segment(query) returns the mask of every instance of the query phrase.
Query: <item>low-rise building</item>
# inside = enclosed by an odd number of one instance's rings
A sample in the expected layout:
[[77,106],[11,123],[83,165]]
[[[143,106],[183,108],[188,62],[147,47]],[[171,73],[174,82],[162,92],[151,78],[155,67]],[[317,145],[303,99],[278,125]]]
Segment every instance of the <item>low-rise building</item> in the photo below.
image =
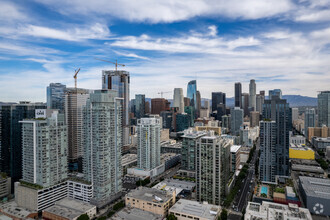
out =
[[165,179],[165,180],[161,182],[154,186],[152,187],[160,190],[171,191],[175,190],[176,194],[176,196],[180,195],[182,193],[191,193],[195,187],[196,185],[194,182],[186,181],[175,179]]
[[240,150],[240,162],[242,163],[246,163],[248,159],[250,152],[251,148],[247,147],[241,147]]
[[182,142],[170,141],[166,142],[161,143],[161,151],[162,155],[164,153],[172,153],[181,154],[181,152]]
[[135,208],[154,213],[160,215],[164,217],[168,214],[168,211],[173,204],[174,204],[176,200],[176,196],[175,191],[164,191],[156,189],[144,187],[140,187],[136,189],[129,192],[125,197],[125,203],[127,207],[130,207]]
[[68,197],[74,199],[79,200],[85,202],[90,202],[93,197],[93,188],[92,184],[88,182],[83,179],[77,178],[72,178],[72,177],[68,179],[67,183]]
[[315,158],[315,152],[310,148],[303,144],[295,144],[291,143],[290,145],[289,152],[289,158],[292,159],[303,159],[314,160]]
[[138,168],[128,168],[127,170],[127,174],[132,175],[134,175],[142,179],[143,179],[147,177],[153,178],[163,173],[164,173],[165,169],[165,164],[162,164],[158,166],[151,170],[149,170]]
[[329,216],[330,214],[330,208],[329,210],[330,204],[330,179],[313,178],[313,177],[300,176],[299,179],[299,190],[301,194],[304,203],[311,213]]
[[0,198],[6,197],[11,194],[11,178],[6,176],[5,174],[0,174]]
[[127,169],[132,167],[137,166],[137,154],[126,154],[122,156],[122,164],[123,170],[122,168],[123,172],[123,177],[126,173],[127,175]]
[[212,205],[205,202],[203,203],[198,202],[184,199],[180,199],[173,205],[169,211],[169,213],[174,215],[178,220],[188,220],[192,219],[205,220],[216,220],[220,214],[221,210],[221,207],[216,205]]
[[69,198],[66,198],[56,202],[55,204],[48,208],[43,211],[42,214],[43,219],[54,220],[76,220],[79,216],[83,214],[87,214],[89,217],[91,219],[95,217],[97,212],[96,206],[84,202]]
[[[7,219],[13,219],[15,220],[22,219],[30,219],[34,218],[38,216],[38,213],[36,212],[32,212],[29,210],[25,208],[21,207],[18,206],[16,202],[12,201],[0,205],[0,213],[10,218]],[[0,219],[5,219],[7,218],[3,218],[3,216],[0,216]]]
[[262,204],[253,202],[249,202],[244,217],[245,220],[270,220],[274,219],[293,220],[312,220],[312,217],[308,209],[303,208],[299,208],[296,204],[291,204],[287,205],[269,202],[263,201]]
[[330,137],[330,128],[325,126],[321,127],[309,127],[308,130],[308,140],[311,141],[312,139],[312,137],[318,137],[325,138]]
[[181,162],[181,154],[169,153],[164,153],[166,154],[161,154],[161,164],[164,164],[165,168],[165,170],[167,170],[175,166]]
[[216,133],[214,134],[221,135],[221,127],[215,126],[197,126],[195,127],[196,131],[213,131]]
[[317,150],[324,151],[325,153],[327,146],[330,146],[330,137],[324,138],[317,137],[313,137],[311,143],[312,141],[312,143]]
[[301,144],[306,144],[306,138],[304,136],[300,135],[293,135],[292,131],[290,131],[289,134],[289,143],[292,144],[300,145]]
[[135,208],[127,207],[125,207],[125,208],[114,214],[110,219],[113,220],[152,220],[162,220],[164,219],[162,215],[155,214],[150,212]]

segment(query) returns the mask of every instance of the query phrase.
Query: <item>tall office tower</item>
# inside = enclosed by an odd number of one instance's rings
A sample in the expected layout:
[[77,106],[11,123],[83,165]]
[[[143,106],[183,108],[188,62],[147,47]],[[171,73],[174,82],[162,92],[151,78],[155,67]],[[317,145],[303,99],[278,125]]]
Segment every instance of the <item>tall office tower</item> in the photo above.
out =
[[324,125],[328,127],[330,127],[330,91],[321,91],[318,95],[318,123],[319,127],[323,126]]
[[265,97],[265,91],[263,90],[261,90],[260,93],[261,96]]
[[221,103],[222,104],[218,104],[217,106],[217,110],[216,119],[217,120],[221,121],[222,120],[222,116],[225,115],[226,115],[226,105]]
[[64,112],[65,104],[65,97],[66,85],[64,85],[60,83],[50,83],[50,84],[47,88],[47,108],[50,109],[58,109],[61,113]]
[[311,127],[316,127],[316,122],[315,124],[316,120],[315,109],[313,108],[307,108],[305,111],[305,116],[304,127],[304,131],[305,137],[308,137],[309,133],[308,135],[308,128]]
[[268,99],[270,100],[274,97],[276,96],[280,98],[281,100],[282,98],[282,93],[281,89],[276,89],[272,90],[269,90],[269,95]]
[[254,79],[252,79],[250,80],[249,89],[249,107],[253,109],[253,111],[256,111],[256,84]]
[[7,104],[0,106],[1,127],[0,134],[1,137],[0,162],[1,165],[0,170],[8,175],[12,178],[12,184],[22,178],[22,125],[18,122],[26,118],[34,118],[35,114],[35,109],[45,109],[48,107],[43,103],[39,103],[21,102],[18,104]]
[[184,107],[189,106],[190,106],[190,99],[188,97],[184,97]]
[[235,107],[239,107],[242,108],[242,86],[240,82],[236,82],[238,83],[235,83]]
[[142,118],[143,116],[144,118],[145,112],[145,95],[143,94],[136,94],[135,97],[135,117],[138,119]]
[[276,157],[277,159],[276,140],[277,136],[276,133],[277,125],[275,121],[260,121],[260,150],[259,173],[260,173],[259,177],[261,181],[274,182],[275,182],[275,175],[277,175],[277,162]]
[[151,99],[151,114],[157,114],[159,115],[161,111],[166,111],[170,110],[170,102],[167,100],[163,98],[153,98],[155,99]]
[[89,96],[90,91],[85,89],[75,88],[67,88],[65,95],[65,115],[68,133],[68,155],[69,169],[73,171],[77,171],[82,172],[83,144],[83,127],[84,129],[83,122],[83,109],[86,105],[86,101]]
[[257,94],[256,97],[256,110],[253,111],[255,111],[262,112],[262,108],[264,101],[264,96],[263,96],[259,94]]
[[197,99],[196,95],[197,91],[197,84],[196,80],[193,80],[189,82],[187,86],[187,98],[189,98],[190,102],[190,106],[195,107],[193,108],[197,109],[197,102],[196,97]]
[[196,170],[196,153],[197,143],[201,137],[206,135],[208,134],[204,131],[195,131],[191,129],[188,129],[184,131],[184,135],[182,136],[181,159],[181,169],[185,170],[194,171]]
[[222,104],[226,105],[226,94],[221,92],[212,92],[212,112],[216,111],[217,109],[218,104]]
[[259,126],[260,114],[259,112],[255,111],[251,112],[250,113],[250,127],[254,127]]
[[173,107],[178,107],[179,109],[178,113],[183,113],[184,109],[184,99],[183,92],[182,88],[176,88],[174,89],[173,102]]
[[194,120],[195,116],[194,118],[195,113],[194,108],[192,106],[188,106],[184,108],[184,112],[189,116],[189,127],[193,127],[194,125]]
[[243,124],[243,120],[244,114],[243,110],[238,107],[235,107],[231,109],[231,133],[234,135],[238,135],[239,133],[240,128]]
[[36,110],[36,119],[25,119],[21,121],[22,127],[22,176],[23,181],[33,184],[36,184],[46,188],[62,182],[67,178],[67,172],[68,168],[67,159],[67,152],[68,146],[67,127],[65,124],[64,114],[59,114],[57,110],[48,110],[42,109],[44,110]]
[[135,103],[135,99],[132,99],[130,102],[130,113],[131,113],[135,114],[135,110],[136,106]]
[[137,130],[138,142],[138,153],[137,164],[139,168],[147,170],[151,170],[155,168],[160,165],[160,140],[161,120],[158,116],[154,118],[142,118],[138,120]]
[[[176,114],[175,127],[175,131],[178,132],[182,131],[189,128],[191,123],[191,116],[186,113],[182,113],[180,114]],[[191,107],[190,105],[189,107]]]
[[130,89],[129,91],[130,85],[130,77],[129,72],[125,71],[118,71],[108,70],[110,71],[103,70],[102,73],[102,90],[106,89],[110,90],[114,90],[118,92],[118,97],[123,98],[123,105],[122,112],[123,110],[122,119],[123,132],[122,136],[123,140],[123,144],[124,146],[129,144],[129,128],[130,124],[129,111],[129,105],[130,97],[129,99]]
[[162,111],[160,114],[161,119],[162,117],[162,128],[169,129],[171,130],[172,129],[173,117],[173,112],[169,111]]
[[150,103],[151,102],[147,101],[145,103],[145,114],[150,114],[151,112]]
[[298,120],[299,113],[299,109],[297,108],[293,108],[291,109],[292,111],[292,122],[296,120]]
[[210,104],[209,100],[204,100],[203,107],[207,109],[210,109]]
[[292,129],[292,121],[291,110],[289,107],[289,103],[284,99],[280,99],[279,96],[272,96],[272,100],[265,100],[263,108],[263,118],[272,120],[270,121],[275,121],[276,125],[276,164],[276,168],[275,175],[283,175],[287,176],[289,173],[289,133]]
[[225,115],[223,116],[222,117],[222,122],[221,127],[226,129],[224,133],[228,133],[230,131],[231,125],[231,116],[229,115]]
[[93,197],[92,201],[103,204],[107,203],[113,196],[122,190],[122,184],[121,180],[122,174],[121,158],[122,142],[122,107],[123,105],[122,98],[118,98],[118,92],[113,90],[95,90],[88,100],[84,109],[84,151],[83,170],[86,180],[93,184]]
[[219,205],[224,200],[226,193],[226,186],[229,178],[230,168],[230,148],[233,144],[233,140],[226,139],[219,136],[214,136],[211,132],[209,135],[201,137],[197,143],[196,154],[196,197],[199,202],[206,201],[212,204]]
[[196,99],[197,107],[195,111],[195,117],[198,118],[200,117],[201,101],[201,95],[199,91],[197,91],[196,94]]
[[244,111],[244,116],[248,116],[249,114],[249,94],[247,93],[242,93],[242,106],[243,104],[242,108]]

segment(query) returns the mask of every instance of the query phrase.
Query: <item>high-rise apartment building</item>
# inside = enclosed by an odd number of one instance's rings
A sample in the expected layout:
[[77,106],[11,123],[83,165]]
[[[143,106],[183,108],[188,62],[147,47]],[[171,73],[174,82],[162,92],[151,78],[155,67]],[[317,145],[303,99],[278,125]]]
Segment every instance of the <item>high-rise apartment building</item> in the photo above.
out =
[[292,122],[291,109],[289,108],[289,104],[285,99],[281,99],[277,96],[272,96],[272,100],[265,100],[263,111],[263,118],[272,120],[270,121],[275,121],[276,125],[276,166],[275,175],[288,175],[289,173],[289,133],[292,129]]
[[12,182],[15,182],[22,178],[22,125],[18,122],[26,118],[35,118],[35,109],[45,109],[48,107],[43,103],[39,103],[21,102],[18,104],[7,104],[0,106],[1,127],[0,134],[1,138],[0,149],[0,166],[1,164],[0,170],[8,175],[12,178]]
[[196,169],[196,155],[197,143],[201,137],[205,136],[207,133],[204,131],[197,131],[190,129],[186,130],[185,130],[184,134],[182,137],[181,157],[181,169],[186,170],[195,171]]
[[93,186],[93,193],[94,197],[91,201],[98,203],[104,204],[108,202],[118,193],[122,190],[122,184],[121,180],[122,174],[121,155],[122,145],[122,107],[123,105],[122,98],[118,98],[118,94],[117,91],[111,90],[95,90],[94,92],[87,101],[84,111],[84,151],[83,170],[86,180],[90,182]]
[[275,175],[277,175],[277,166],[276,161],[277,163],[276,156],[277,158],[276,141],[276,132],[277,126],[275,121],[260,121],[260,148],[259,171],[259,176],[261,181],[271,182],[275,182]]
[[137,164],[139,168],[147,170],[151,170],[155,168],[160,165],[160,140],[161,120],[158,116],[153,118],[143,118],[139,119],[137,125],[138,147],[138,153]]
[[143,116],[144,118],[145,112],[145,95],[143,94],[136,94],[135,97],[135,117],[138,119],[142,118]]
[[236,82],[238,83],[235,83],[235,107],[239,107],[242,108],[242,86],[240,82]]
[[315,109],[313,108],[307,108],[305,111],[305,116],[304,127],[304,131],[305,137],[308,137],[308,128],[311,127],[316,127],[316,120]]
[[291,108],[292,112],[292,122],[296,120],[298,120],[299,113],[299,109],[297,108]]
[[123,103],[122,112],[123,110],[122,119],[122,126],[123,132],[122,136],[123,140],[123,144],[124,146],[129,144],[129,128],[130,124],[129,111],[129,105],[130,97],[129,99],[130,91],[130,76],[129,72],[125,71],[102,70],[102,90],[108,89],[109,90],[113,90],[117,91],[118,97],[122,98],[123,99]]
[[64,112],[65,104],[65,97],[66,85],[64,85],[60,83],[50,83],[50,84],[47,88],[47,108],[50,109],[58,109],[61,113]]
[[170,109],[170,102],[167,100],[163,98],[153,98],[155,99],[151,99],[151,114],[158,114],[159,116],[160,112],[165,111],[169,111]]
[[197,99],[196,95],[197,91],[197,84],[196,80],[193,80],[189,82],[187,86],[187,98],[189,98],[190,102],[190,106],[195,107],[193,108],[197,109]]
[[207,135],[202,137],[201,137],[197,143],[196,154],[196,197],[199,202],[206,201],[211,204],[220,205],[221,201],[223,201],[226,195],[226,186],[229,178],[230,170],[230,149],[233,144],[233,140],[226,139],[219,136],[216,136],[211,133]]
[[179,108],[178,113],[183,113],[184,109],[184,99],[183,92],[182,88],[176,88],[174,89],[173,102],[173,107],[177,107]]
[[330,91],[321,91],[318,95],[318,123],[319,127],[322,127],[324,125],[328,127],[330,127]]
[[244,114],[243,110],[238,107],[235,107],[231,109],[231,133],[234,135],[238,135],[239,133],[240,128],[243,124],[243,118]]
[[54,111],[50,110],[36,110],[36,119],[27,119],[20,121],[22,124],[22,177],[23,181],[41,186],[46,188],[55,185],[64,181],[67,177],[68,166],[67,161],[67,153],[68,145],[67,128],[63,114],[59,114],[57,110]]
[[75,171],[82,172],[83,143],[84,138],[83,133],[84,128],[83,121],[83,109],[86,105],[87,98],[89,97],[90,91],[85,89],[77,88],[67,88],[65,95],[65,115],[67,127],[68,135],[68,153],[69,169]]
[[256,111],[256,84],[254,79],[252,79],[250,80],[249,89],[249,107],[254,111]]

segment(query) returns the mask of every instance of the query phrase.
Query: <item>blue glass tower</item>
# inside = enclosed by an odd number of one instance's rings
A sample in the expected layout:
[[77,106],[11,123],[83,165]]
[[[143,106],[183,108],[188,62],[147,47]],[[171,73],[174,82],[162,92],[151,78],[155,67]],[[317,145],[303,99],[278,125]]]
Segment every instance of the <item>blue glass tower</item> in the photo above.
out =
[[196,80],[193,80],[189,82],[187,88],[187,96],[190,100],[190,105],[194,107],[194,109],[197,109],[197,102],[196,98],[197,88],[197,84]]

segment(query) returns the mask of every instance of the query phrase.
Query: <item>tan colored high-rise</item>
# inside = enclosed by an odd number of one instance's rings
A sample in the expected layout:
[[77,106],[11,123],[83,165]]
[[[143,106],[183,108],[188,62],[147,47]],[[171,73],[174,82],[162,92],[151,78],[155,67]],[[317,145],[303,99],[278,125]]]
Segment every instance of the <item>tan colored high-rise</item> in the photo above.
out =
[[183,89],[181,88],[176,88],[174,89],[173,102],[173,107],[178,107],[179,109],[178,113],[183,113],[184,111],[184,102]]

